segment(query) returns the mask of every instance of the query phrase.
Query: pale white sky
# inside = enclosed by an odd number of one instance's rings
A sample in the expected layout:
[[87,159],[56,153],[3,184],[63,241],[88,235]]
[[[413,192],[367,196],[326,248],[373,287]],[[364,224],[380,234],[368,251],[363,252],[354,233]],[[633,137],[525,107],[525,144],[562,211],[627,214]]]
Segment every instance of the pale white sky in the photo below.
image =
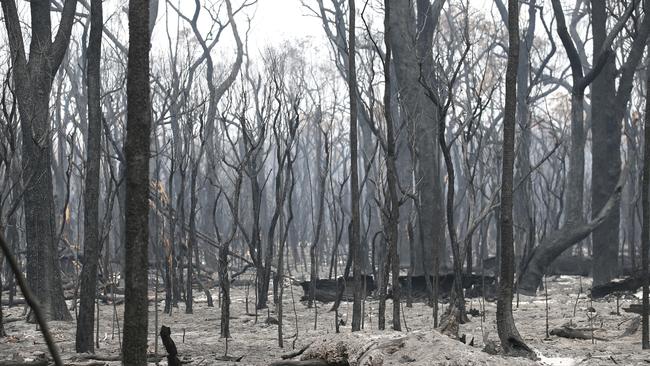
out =
[[303,7],[300,0],[258,0],[257,8],[255,12],[255,17],[252,23],[251,34],[251,41],[261,44],[269,43],[274,44],[278,44],[285,40],[293,39],[297,37],[303,38],[308,37],[313,37],[317,39],[325,37],[320,20],[312,16],[307,16],[308,10]]
[[[256,4],[246,10],[245,14],[238,14],[236,18],[239,30],[243,34],[247,27],[246,18],[252,17],[249,35],[249,49],[252,54],[268,45],[278,45],[285,41],[300,39],[309,39],[314,46],[322,49],[327,47],[327,39],[322,27],[321,19],[313,16],[309,10],[303,6],[301,0],[258,0]],[[493,0],[468,0],[470,6],[498,14]],[[163,36],[165,4],[166,0],[160,0],[160,6],[156,29],[154,36]],[[177,4],[185,15],[190,16],[194,10],[194,1],[180,0]],[[222,35],[223,43],[217,46],[217,50],[234,45],[229,29]],[[207,29],[208,18],[204,11],[198,22]],[[175,14],[171,9],[170,25],[175,23]],[[357,1],[357,11],[361,11],[364,1]],[[306,3],[317,7],[316,0],[305,0]],[[233,6],[237,7],[241,4],[242,0],[233,0]],[[326,7],[329,1],[325,0]]]

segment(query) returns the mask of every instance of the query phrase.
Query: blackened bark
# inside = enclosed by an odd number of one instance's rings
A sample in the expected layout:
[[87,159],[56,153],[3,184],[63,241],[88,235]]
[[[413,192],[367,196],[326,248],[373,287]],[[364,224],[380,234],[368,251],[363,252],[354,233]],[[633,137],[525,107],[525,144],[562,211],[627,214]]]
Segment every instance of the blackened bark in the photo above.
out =
[[[409,131],[411,150],[411,156],[414,161],[414,170],[416,185],[417,199],[414,205],[417,213],[417,234],[414,241],[415,260],[413,271],[416,275],[423,273],[427,279],[437,275],[441,257],[445,247],[444,218],[442,184],[439,157],[439,147],[436,143],[439,121],[438,107],[426,96],[425,84],[437,93],[436,80],[433,65],[433,35],[444,0],[437,0],[432,3],[427,0],[417,0],[417,19],[415,16],[413,2],[405,0],[393,0],[389,2],[390,10],[389,36],[394,57],[394,69],[403,112]],[[434,324],[437,324],[437,292],[435,284],[431,284],[431,298],[434,309]]]
[[[595,79],[592,88],[592,179],[591,187],[592,211],[594,217],[605,204],[616,183],[621,170],[620,148],[621,142],[621,121],[615,120],[611,103],[615,98],[615,90],[616,68],[614,58],[609,58],[601,73]],[[594,285],[606,283],[616,276],[618,272],[618,253],[620,213],[618,209],[613,211],[603,224],[594,230],[592,238],[593,246],[593,279]],[[608,18],[605,1],[591,0],[592,14],[592,28],[594,49],[600,49],[606,38]],[[599,56],[594,53],[594,61]]]
[[171,337],[171,328],[164,326],[162,326],[159,333],[167,353],[167,361],[169,366],[181,366],[182,364],[178,357],[177,347]]
[[[530,90],[530,53],[533,46],[537,15],[537,2],[533,0],[528,3],[528,28],[523,32],[524,42],[520,42],[520,55],[518,65],[517,98],[517,123],[520,139],[515,158],[515,182],[522,182],[519,188],[514,193],[514,220],[515,230],[514,234],[516,247],[515,252],[517,258],[523,258],[535,244],[535,229],[534,225],[535,213],[534,201],[529,198],[533,196],[533,187],[531,171],[531,148],[532,132],[530,119],[530,100],[529,96]],[[468,268],[471,261],[471,244],[468,248]]]
[[497,328],[502,347],[506,354],[532,354],[532,350],[525,344],[519,334],[513,319],[512,308],[514,272],[513,216],[513,177],[517,97],[516,93],[517,85],[517,68],[519,56],[519,33],[518,0],[508,0],[508,22],[509,44],[506,77],[506,94],[504,111],[502,181],[501,194],[501,231],[500,274],[499,288],[497,304]]
[[102,0],[91,0],[90,31],[87,54],[88,121],[87,154],[84,199],[84,260],[81,275],[79,315],[77,322],[75,349],[81,353],[94,351],[93,333],[94,319],[94,307],[96,292],[99,255],[101,251],[101,246],[99,228],[100,155],[101,149],[101,110],[100,91],[101,87],[100,76],[101,52],[103,25]]
[[[392,108],[392,96],[390,70],[392,53],[390,37],[384,37],[385,51],[383,62],[383,67],[385,84],[383,97],[384,109],[384,117],[386,125],[386,135],[385,140],[379,132],[374,132],[381,143],[385,155],[386,169],[387,197],[384,206],[384,235],[387,246],[387,256],[381,269],[382,279],[380,286],[379,319],[379,329],[383,330],[385,326],[385,305],[389,275],[392,274],[393,330],[401,330],[400,310],[401,292],[399,280],[399,268],[400,262],[398,249],[399,235],[398,231],[400,204],[397,192],[399,179],[398,172],[396,165],[397,157],[395,131]],[[385,8],[384,27],[385,34],[389,34],[390,22],[390,0],[385,0],[384,4]]]
[[[186,306],[185,310],[186,314],[193,314],[193,308],[193,260],[192,253],[199,248],[196,248],[197,242],[196,214],[198,202],[196,182],[199,168],[199,162],[198,161],[190,163],[192,164],[190,182],[190,207],[189,228],[188,251],[187,259],[188,259],[187,267],[186,290]],[[201,264],[196,262],[197,271]],[[197,280],[199,277],[197,272],[197,274]]]
[[359,209],[360,197],[358,177],[358,158],[357,113],[358,112],[356,86],[356,65],[355,58],[356,54],[355,25],[356,15],[355,0],[348,0],[349,10],[348,68],[349,66],[348,79],[348,85],[350,108],[350,129],[349,133],[350,155],[350,166],[351,220],[349,228],[349,254],[352,260],[352,265],[354,281],[353,311],[352,324],[352,331],[359,331],[361,328],[361,302],[363,294],[363,288],[361,278],[361,269],[360,215]]
[[[318,246],[320,241],[324,217],[325,205],[326,182],[329,172],[329,163],[330,157],[328,135],[321,127],[322,119],[322,112],[319,105],[317,113],[317,147],[318,148],[316,162],[318,166],[319,177],[318,184],[318,206],[317,219],[313,242],[310,248],[310,265],[311,263],[310,278],[311,284],[308,304],[311,308],[315,298],[316,283],[319,278],[317,254]],[[322,148],[325,152],[325,161],[322,160]],[[316,326],[316,319],[314,325]]]
[[125,289],[125,301],[122,355],[124,365],[147,365],[148,303],[148,245],[149,231],[148,227],[149,207],[149,155],[151,124],[151,113],[149,67],[150,36],[149,31],[149,0],[130,0],[128,17],[129,21],[129,45],[127,75],[127,118],[126,139],[124,148],[126,160],[126,198]]
[[50,6],[49,2],[37,1],[30,3],[32,39],[30,44],[29,61],[25,53],[22,32],[15,1],[6,0],[1,2],[8,36],[19,110],[21,116],[23,140],[23,171],[25,190],[24,196],[25,226],[27,246],[27,275],[30,286],[43,306],[46,316],[56,320],[72,320],[64,299],[59,266],[55,222],[55,210],[51,169],[52,156],[49,116],[49,99],[54,77],[65,55],[70,38],[77,0],[66,0],[61,15],[61,19],[57,33],[53,42]]
[[221,338],[230,338],[230,330],[229,326],[230,312],[230,282],[228,270],[228,259],[229,243],[227,242],[222,244],[219,250],[219,277],[220,281],[219,283],[221,294],[221,310],[220,333]]
[[[400,206],[398,194],[398,184],[399,180],[397,166],[396,168],[397,153],[394,122],[392,116],[392,104],[390,68],[392,52],[390,45],[390,37],[384,37],[386,52],[385,50],[384,70],[385,78],[384,101],[385,108],[384,115],[386,122],[386,149],[387,183],[389,196],[387,226],[385,229],[388,246],[388,253],[392,278],[393,304],[393,317],[392,322],[394,330],[401,331],[401,325],[400,314],[401,290],[399,280],[400,259],[398,250],[399,236],[398,228],[399,220]],[[390,0],[386,0],[385,5],[386,13],[384,23],[384,28],[387,35],[390,25],[390,15],[389,4]],[[387,283],[387,275],[385,278]]]

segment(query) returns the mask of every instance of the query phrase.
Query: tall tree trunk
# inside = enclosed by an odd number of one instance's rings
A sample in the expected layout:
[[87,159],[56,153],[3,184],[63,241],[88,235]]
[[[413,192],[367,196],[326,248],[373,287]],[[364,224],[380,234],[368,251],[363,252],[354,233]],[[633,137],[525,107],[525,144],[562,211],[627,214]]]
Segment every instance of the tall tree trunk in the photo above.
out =
[[88,119],[86,175],[84,185],[84,259],[81,278],[79,316],[77,320],[75,351],[82,353],[94,351],[93,333],[94,323],[94,308],[97,284],[97,277],[99,256],[101,249],[99,226],[100,155],[101,151],[101,125],[102,121],[101,110],[101,84],[100,75],[102,35],[103,29],[102,0],[92,0],[90,20],[91,26],[88,43],[87,58]]
[[[591,199],[592,215],[596,216],[599,210],[604,206],[616,184],[621,168],[620,148],[621,144],[621,121],[614,117],[612,101],[616,98],[615,81],[617,72],[614,57],[610,57],[600,74],[595,79],[592,88],[592,131],[592,168]],[[593,284],[598,285],[608,282],[618,274],[618,253],[620,212],[616,208],[603,223],[593,231]],[[594,49],[601,49],[607,35],[607,24],[608,16],[605,2],[601,0],[591,0],[593,44]],[[594,63],[598,56],[594,51]]]
[[[400,313],[401,291],[399,281],[400,258],[398,249],[399,237],[399,229],[398,231],[400,208],[398,193],[397,194],[399,178],[396,164],[397,158],[397,153],[395,131],[392,110],[392,94],[390,70],[392,53],[390,39],[389,37],[384,37],[385,49],[384,63],[383,67],[385,79],[384,93],[383,97],[384,107],[384,116],[386,123],[386,144],[385,149],[387,174],[388,204],[388,217],[386,220],[387,225],[384,230],[386,234],[386,240],[388,244],[388,255],[392,277],[393,303],[393,317],[392,322],[394,330],[401,331],[401,326]],[[390,0],[384,0],[385,10],[384,29],[387,35],[390,25]],[[384,279],[386,284],[388,278],[388,266],[386,266]]]
[[500,277],[497,304],[497,328],[502,347],[506,354],[532,354],[532,350],[525,344],[516,327],[512,312],[514,269],[513,224],[513,177],[517,97],[516,93],[517,85],[517,70],[519,55],[519,33],[518,0],[508,0],[508,22],[509,44],[506,77],[506,91],[503,136],[503,154],[501,198],[501,243]]
[[[432,3],[427,0],[417,0],[417,19],[415,15],[412,0],[391,0],[389,4],[390,8],[390,21],[388,34],[394,56],[394,66],[396,79],[403,111],[412,139],[411,155],[415,163],[414,176],[417,192],[416,210],[417,214],[417,234],[414,243],[416,260],[413,274],[424,274],[428,284],[432,275],[437,275],[441,257],[445,247],[444,218],[442,185],[439,154],[439,147],[436,143],[440,117],[436,106],[427,98],[424,83],[428,85],[432,91],[437,92],[436,81],[433,65],[433,36],[444,0],[437,0]],[[435,284],[430,285],[435,315],[437,313],[437,292]],[[434,316],[434,323],[437,323],[437,316]]]
[[149,0],[130,0],[128,16],[129,22],[129,44],[127,74],[127,117],[126,138],[124,148],[126,160],[126,192],[125,295],[124,321],[122,355],[124,365],[143,366],[147,364],[148,303],[148,246],[149,230],[148,226],[149,208],[149,156],[151,125],[151,113],[149,67],[150,34],[149,29]]
[[8,36],[19,110],[21,116],[23,140],[23,172],[25,189],[24,196],[25,224],[27,247],[27,273],[29,285],[42,305],[47,316],[57,320],[72,320],[65,303],[60,275],[55,224],[55,208],[51,168],[52,154],[49,114],[49,99],[54,77],[66,53],[70,37],[77,0],[66,0],[62,11],[58,31],[52,42],[52,28],[49,2],[40,1],[30,2],[31,18],[31,40],[29,58],[25,54],[22,31],[15,0],[3,0],[1,4]]
[[[319,107],[316,120],[317,146],[317,161],[319,177],[318,184],[318,198],[317,219],[316,226],[314,230],[314,237],[313,242],[310,248],[310,259],[311,263],[310,278],[310,293],[308,306],[312,306],[312,304],[315,300],[316,283],[319,277],[317,254],[318,254],[318,245],[320,241],[324,217],[325,205],[326,182],[329,172],[329,163],[330,157],[328,136],[326,132],[321,129],[322,117],[322,112]],[[322,153],[323,147],[325,152],[325,161],[322,160]]]
[[516,258],[520,258],[522,263],[530,249],[534,246],[535,236],[534,219],[535,215],[533,195],[533,187],[530,162],[532,133],[530,118],[529,96],[530,60],[530,51],[533,46],[537,15],[537,7],[536,0],[532,0],[528,5],[528,26],[524,34],[524,42],[520,42],[520,55],[518,64],[517,91],[517,124],[519,131],[520,140],[515,159],[515,182],[522,182],[520,187],[514,193],[514,208],[515,243],[519,244],[515,249]]
[[350,155],[350,163],[351,219],[349,230],[349,255],[351,256],[354,281],[353,304],[352,331],[359,331],[361,328],[361,304],[363,288],[361,278],[362,265],[361,261],[360,224],[360,210],[359,205],[360,201],[358,165],[358,156],[357,115],[358,109],[357,100],[356,61],[355,63],[356,49],[355,23],[356,17],[355,0],[348,0],[349,8],[349,28],[348,51],[348,85],[350,108],[350,128],[349,133]]
[[[193,314],[193,293],[192,289],[193,281],[193,264],[192,257],[193,251],[197,250],[197,238],[196,217],[196,213],[198,202],[196,183],[199,166],[199,160],[191,163],[192,165],[190,187],[190,209],[189,226],[187,274],[186,291],[186,306],[185,310],[186,314]],[[197,271],[201,264],[197,261]],[[198,277],[198,270],[197,272],[197,279]]]
[[[648,268],[650,245],[650,148],[650,72],[646,72],[646,100],[645,113],[644,136],[643,169],[642,184],[641,188],[642,194],[642,206],[643,210],[642,221],[642,231],[641,264],[642,268],[643,288],[642,302],[643,306],[642,315],[642,349],[650,349],[649,321],[650,301],[649,271]],[[650,65],[650,58],[649,56],[647,64]]]

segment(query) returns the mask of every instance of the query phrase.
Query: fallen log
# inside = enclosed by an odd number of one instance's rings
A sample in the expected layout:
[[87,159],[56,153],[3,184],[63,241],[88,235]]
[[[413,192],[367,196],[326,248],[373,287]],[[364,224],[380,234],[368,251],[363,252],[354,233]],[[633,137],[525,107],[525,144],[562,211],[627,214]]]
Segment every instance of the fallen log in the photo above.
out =
[[3,324],[6,324],[14,322],[23,321],[27,321],[27,319],[21,317],[19,318],[14,317],[12,318],[3,318],[2,321]]
[[634,275],[636,276],[629,277],[622,280],[614,280],[604,284],[592,287],[591,292],[591,297],[594,299],[603,298],[608,295],[616,293],[633,293],[643,286],[643,278],[639,275]]
[[284,360],[290,359],[301,355],[305,352],[305,350],[312,344],[310,343],[297,350],[286,354],[284,354],[280,357]]
[[22,361],[12,360],[4,361],[0,361],[0,366],[47,366],[50,360],[42,358],[40,358],[32,361]]
[[625,312],[634,313],[641,315],[642,315],[643,309],[643,308],[642,304],[632,304],[627,308],[623,308],[623,309]]
[[[469,298],[476,297],[480,297],[484,295],[488,298],[495,298],[496,290],[496,277],[487,275],[483,276],[475,274],[463,274],[463,281],[462,285],[466,292],[465,296]],[[428,298],[430,293],[425,276],[412,276],[411,281],[411,299],[423,301]],[[455,275],[452,273],[438,275],[438,294],[440,298],[448,298],[452,291]],[[409,287],[408,276],[400,276],[399,280],[402,294],[407,294]],[[430,283],[434,283],[434,277],[430,276]],[[388,298],[392,298],[392,291],[389,291]],[[485,287],[485,294],[482,293]]]
[[[318,279],[316,282],[316,287],[315,300],[322,302],[334,302],[337,298],[337,279]],[[346,283],[342,298],[343,301],[353,301],[353,278],[350,277],[345,280]],[[366,296],[369,296],[376,288],[373,276],[367,275],[362,278],[365,282]],[[301,301],[307,301],[309,297],[311,281],[304,281],[299,283],[303,290],[304,295],[301,297]]]
[[[11,302],[7,299],[3,299],[0,304],[3,306],[11,306],[24,305],[28,302],[23,298],[17,298],[15,296]],[[64,298],[66,299],[64,300],[71,300],[75,299],[74,295],[72,294],[65,294]]]
[[561,327],[555,328],[550,331],[550,334],[560,337],[572,339],[576,339],[589,340],[594,339],[603,341],[607,341],[608,339],[594,335],[592,334],[593,330],[586,330],[574,328],[567,326],[563,326]]
[[[496,290],[496,278],[493,276],[483,276],[475,274],[463,274],[463,287],[466,291],[466,297],[480,297],[484,295],[488,298],[495,298]],[[337,280],[333,279],[319,279],[316,283],[316,287],[315,300],[323,302],[334,302],[337,298]],[[430,293],[425,276],[411,276],[411,299],[422,301],[428,299]],[[448,298],[451,293],[455,276],[452,273],[438,275],[438,289],[440,298]],[[352,278],[347,278],[345,287],[342,298],[343,301],[353,301],[353,286],[349,285],[354,282]],[[366,296],[370,296],[377,288],[372,276],[366,274],[365,279]],[[309,299],[310,287],[311,281],[298,282],[303,290],[303,295],[300,301],[305,301]],[[407,276],[400,276],[399,281],[403,293],[408,292],[409,281]],[[387,298],[392,298],[392,291],[388,290]],[[430,276],[431,284],[434,280],[434,276]],[[485,287],[485,294],[482,293]]]

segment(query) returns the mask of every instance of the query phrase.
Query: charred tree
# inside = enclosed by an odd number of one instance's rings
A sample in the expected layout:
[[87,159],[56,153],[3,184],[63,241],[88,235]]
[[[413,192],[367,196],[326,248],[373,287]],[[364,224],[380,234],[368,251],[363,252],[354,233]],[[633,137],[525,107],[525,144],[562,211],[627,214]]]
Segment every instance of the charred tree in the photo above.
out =
[[358,110],[357,95],[356,64],[355,60],[356,56],[355,22],[356,18],[355,0],[348,0],[349,7],[348,64],[349,69],[347,82],[348,86],[350,110],[349,140],[350,148],[350,165],[351,219],[349,229],[349,252],[352,262],[352,268],[354,280],[354,292],[352,326],[352,331],[359,331],[361,328],[361,302],[363,295],[363,285],[361,279],[362,264],[361,259],[360,226],[360,193],[359,188],[358,157],[357,114]]
[[517,68],[519,57],[519,29],[518,0],[508,0],[508,31],[509,37],[508,58],[506,76],[506,92],[504,114],[503,143],[502,181],[501,192],[501,225],[500,277],[497,304],[497,328],[502,347],[506,354],[523,354],[530,355],[534,352],[525,344],[516,327],[512,312],[514,272],[513,218],[513,178],[517,98],[516,94],[517,84]]
[[[314,238],[310,250],[310,260],[311,264],[310,279],[311,282],[308,306],[312,306],[315,298],[316,284],[319,278],[317,257],[318,245],[321,240],[321,235],[324,219],[325,205],[326,182],[329,172],[330,150],[328,135],[324,128],[321,127],[322,119],[322,112],[319,105],[317,113],[317,146],[316,159],[318,167],[319,176],[318,183],[318,200],[316,226],[314,230]],[[324,150],[325,154],[324,161],[322,158],[322,152]]]
[[[427,96],[426,85],[437,92],[436,75],[433,63],[433,37],[445,0],[419,1],[415,4],[408,0],[393,0],[389,2],[390,10],[389,36],[392,47],[394,70],[402,108],[401,112],[406,121],[410,136],[411,156],[414,161],[414,172],[416,184],[415,208],[417,213],[413,258],[417,258],[411,271],[417,275],[424,274],[427,279],[437,275],[445,247],[443,196],[439,146],[437,142],[440,115],[438,108]],[[437,323],[437,297],[435,283],[430,283],[432,305],[434,306],[434,323]]]
[[102,119],[100,94],[101,88],[100,72],[103,23],[103,13],[102,0],[92,0],[90,19],[91,27],[88,43],[87,60],[88,120],[87,153],[84,200],[84,260],[81,275],[79,315],[77,322],[76,339],[75,346],[77,353],[94,352],[93,332],[95,320],[95,313],[94,308],[97,285],[98,264],[101,247],[99,224],[100,157],[101,149],[101,129]]
[[14,0],[3,0],[1,4],[8,36],[18,105],[22,123],[23,163],[23,177],[39,177],[39,179],[25,178],[24,206],[27,249],[27,277],[31,288],[42,305],[47,317],[57,320],[71,320],[71,316],[65,304],[58,258],[58,242],[55,231],[55,210],[52,175],[52,150],[50,133],[49,104],[54,78],[67,50],[75,17],[76,0],[66,0],[62,10],[58,30],[53,41],[50,3],[43,1],[30,2],[31,20],[31,39],[29,56],[25,52],[21,23]]
[[[384,88],[383,101],[384,105],[385,135],[373,124],[370,128],[380,142],[384,155],[386,170],[386,196],[382,211],[383,232],[384,242],[388,245],[385,253],[387,257],[383,262],[383,268],[380,268],[382,279],[380,283],[379,316],[379,329],[383,330],[385,326],[385,311],[389,276],[392,276],[393,330],[401,330],[400,310],[401,294],[399,279],[399,271],[400,261],[398,248],[400,201],[398,194],[399,175],[396,164],[397,160],[396,136],[392,107],[392,88],[390,72],[392,53],[390,37],[384,37],[385,52],[383,56]],[[384,0],[384,32],[388,35],[391,23],[390,0]]]
[[124,147],[126,162],[126,204],[125,211],[126,233],[125,252],[126,256],[125,267],[125,304],[122,355],[124,365],[147,365],[148,305],[148,253],[149,231],[148,227],[149,207],[149,153],[151,129],[151,110],[149,68],[150,35],[149,30],[149,0],[130,0],[128,13],[129,27],[129,40],[127,74],[127,117],[126,138]]
[[[568,31],[560,0],[553,0],[552,4],[557,21],[557,31],[568,56],[572,73],[571,106],[571,130],[570,165],[568,175],[568,191],[566,195],[567,217],[565,224],[548,235],[528,256],[518,282],[518,290],[525,294],[534,294],[541,283],[541,279],[546,269],[561,253],[587,237],[597,228],[604,223],[613,212],[617,210],[626,174],[619,174],[605,204],[596,209],[592,205],[593,217],[589,220],[584,219],[584,154],[585,140],[584,117],[584,93],[587,86],[594,82],[612,57],[611,44],[622,29],[634,10],[634,4],[630,5],[619,19],[604,41],[595,52],[598,56],[593,68],[585,74],[581,56]],[[640,26],[640,31],[634,40],[623,69],[623,74],[617,97],[624,106],[627,102],[630,90],[623,86],[631,82],[635,66],[644,49],[638,50],[640,39],[645,39],[650,31],[650,18],[645,16]]]
[[[615,84],[617,73],[614,57],[610,57],[596,78],[591,89],[592,107],[592,119],[591,123],[592,141],[592,165],[591,202],[593,217],[597,216],[599,210],[606,205],[608,199],[615,186],[621,171],[621,121],[614,117],[612,101],[615,100],[616,93]],[[593,248],[593,285],[604,284],[618,275],[619,227],[620,219],[620,209],[615,209],[593,232],[592,238]],[[593,45],[594,49],[600,49],[606,41],[608,16],[605,1],[591,0]],[[596,65],[598,56],[594,51],[593,64]]]

